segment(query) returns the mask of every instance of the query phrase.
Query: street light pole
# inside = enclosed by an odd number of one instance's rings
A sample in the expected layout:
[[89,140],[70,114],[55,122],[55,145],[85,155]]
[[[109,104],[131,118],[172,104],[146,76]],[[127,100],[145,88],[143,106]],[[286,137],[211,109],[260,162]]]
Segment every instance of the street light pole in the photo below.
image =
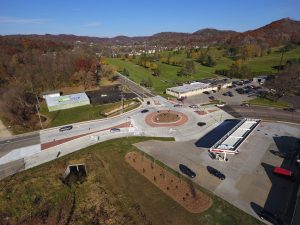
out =
[[35,105],[36,107],[36,109],[38,113],[40,124],[42,130],[43,128],[42,123],[39,110],[37,104]]

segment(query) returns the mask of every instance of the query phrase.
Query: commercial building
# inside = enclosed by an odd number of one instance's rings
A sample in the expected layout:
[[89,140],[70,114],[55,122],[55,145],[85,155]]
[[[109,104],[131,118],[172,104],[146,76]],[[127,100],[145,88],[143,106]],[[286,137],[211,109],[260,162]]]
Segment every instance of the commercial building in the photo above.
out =
[[45,92],[41,93],[42,96],[45,100],[46,98],[47,97],[58,97],[62,94],[61,93],[60,91],[48,91],[50,92]]
[[181,86],[178,86],[166,89],[166,94],[179,98],[184,97],[188,97],[197,95],[201,94],[206,91],[210,91],[215,90],[217,91],[221,89],[221,88],[225,88],[231,85],[232,83],[227,81],[227,79],[222,80],[212,79],[205,79],[207,80],[203,80],[203,82],[193,82],[189,84],[185,84]]
[[261,121],[258,119],[254,119],[246,118],[244,119],[243,119],[234,127],[224,136],[211,147],[209,151],[211,152],[218,153],[235,154],[239,153],[238,148],[243,142],[251,133],[258,125]]
[[47,96],[46,99],[46,101],[48,109],[50,112],[64,109],[72,108],[85,105],[89,105],[90,103],[90,101],[86,93],[75,93],[77,94],[65,95],[66,96],[51,97]]

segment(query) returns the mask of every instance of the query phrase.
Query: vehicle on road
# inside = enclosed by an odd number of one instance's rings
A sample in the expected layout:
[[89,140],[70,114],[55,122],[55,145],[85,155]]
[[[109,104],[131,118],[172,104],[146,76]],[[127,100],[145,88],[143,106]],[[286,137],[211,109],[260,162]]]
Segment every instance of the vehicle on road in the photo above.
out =
[[285,178],[292,180],[295,180],[295,177],[292,171],[290,171],[290,170],[279,167],[274,167],[273,172],[274,174],[282,177]]
[[74,127],[71,125],[66,126],[62,127],[58,130],[61,132],[69,130],[70,130]]
[[251,105],[248,103],[242,103],[241,106],[249,107]]
[[111,128],[110,131],[112,133],[119,132],[122,131],[118,128]]
[[220,103],[215,106],[219,107],[224,107],[226,105],[224,103]]
[[283,110],[291,112],[295,112],[297,110],[293,108],[284,108]]
[[210,174],[215,176],[221,180],[223,180],[227,177],[225,175],[218,170],[210,166],[207,166],[207,170]]
[[147,109],[145,109],[140,112],[142,113],[146,113],[150,111]]
[[180,104],[175,104],[174,107],[182,107],[184,105]]
[[193,108],[198,108],[198,106],[196,105],[191,105],[188,107]]
[[204,122],[198,122],[197,125],[199,126],[203,126],[207,124]]
[[182,164],[179,164],[179,168],[182,173],[187,175],[188,176],[192,178],[196,177],[196,173],[186,166]]
[[210,92],[206,91],[202,92],[205,94],[210,94]]
[[216,98],[213,96],[209,96],[210,101],[211,100],[214,100]]
[[266,220],[270,222],[275,225],[282,225],[283,223],[282,219],[277,215],[270,212],[264,209],[262,210],[258,213],[258,215],[262,220]]

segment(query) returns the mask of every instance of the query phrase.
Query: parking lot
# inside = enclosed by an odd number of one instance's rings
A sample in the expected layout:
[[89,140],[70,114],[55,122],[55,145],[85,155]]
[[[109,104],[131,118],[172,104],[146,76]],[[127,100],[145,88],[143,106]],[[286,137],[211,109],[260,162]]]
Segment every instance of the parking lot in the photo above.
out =
[[[218,91],[200,94],[200,95],[188,97],[184,102],[186,104],[202,104],[209,103],[211,99],[212,100],[220,100],[225,103],[231,105],[239,105],[243,103],[243,101],[247,101],[253,99],[257,97],[256,95],[258,92],[263,90],[262,88],[258,89],[256,89],[260,87],[259,84],[255,83],[256,82],[253,82],[240,85],[233,84],[232,87],[225,88]],[[237,92],[236,89],[240,89],[240,93]],[[247,93],[243,93],[244,91],[249,92]],[[254,87],[255,88],[250,88],[250,86]]]
[[[281,166],[288,169],[294,170],[296,166],[294,162],[279,157],[271,153],[269,150],[284,151],[296,151],[298,139],[300,135],[299,127],[290,125],[263,122],[239,147],[240,154],[236,155],[230,155],[228,163],[210,159],[206,148],[196,146],[197,140],[185,142],[167,142],[151,141],[135,144],[139,149],[159,160],[175,170],[179,171],[178,164],[184,164],[196,172],[197,176],[193,180],[201,186],[213,192],[217,195],[239,208],[252,215],[257,217],[257,212],[264,208],[285,218],[288,212],[290,199],[294,189],[295,183],[291,181],[276,176],[272,173],[272,169],[276,166]],[[222,181],[208,173],[207,166],[211,166],[219,170],[226,175],[226,179]]]

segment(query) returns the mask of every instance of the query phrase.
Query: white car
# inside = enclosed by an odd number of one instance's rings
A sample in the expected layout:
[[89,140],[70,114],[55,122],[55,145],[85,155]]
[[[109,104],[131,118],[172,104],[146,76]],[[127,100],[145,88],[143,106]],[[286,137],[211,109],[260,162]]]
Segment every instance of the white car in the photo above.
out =
[[224,107],[226,105],[224,103],[220,103],[215,106],[219,107]]

